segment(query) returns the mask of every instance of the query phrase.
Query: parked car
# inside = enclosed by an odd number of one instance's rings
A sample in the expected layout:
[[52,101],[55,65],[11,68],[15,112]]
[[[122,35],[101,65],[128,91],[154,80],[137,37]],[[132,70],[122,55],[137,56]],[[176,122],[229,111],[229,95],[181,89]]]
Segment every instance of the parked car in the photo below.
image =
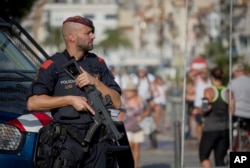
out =
[[[44,159],[43,156],[43,152],[39,145],[39,136],[43,129],[52,119],[50,112],[39,111],[35,112],[31,112],[27,110],[26,103],[27,98],[29,95],[32,81],[34,80],[39,67],[42,62],[49,57],[46,52],[42,49],[30,35],[15,19],[11,18],[6,21],[0,18],[0,168],[29,168],[42,167]],[[113,150],[116,152],[119,164],[119,168],[125,168],[133,166],[133,160],[124,127],[122,123],[116,124],[119,131],[123,132],[124,136],[119,142],[122,148]],[[113,120],[116,116],[111,116]]]

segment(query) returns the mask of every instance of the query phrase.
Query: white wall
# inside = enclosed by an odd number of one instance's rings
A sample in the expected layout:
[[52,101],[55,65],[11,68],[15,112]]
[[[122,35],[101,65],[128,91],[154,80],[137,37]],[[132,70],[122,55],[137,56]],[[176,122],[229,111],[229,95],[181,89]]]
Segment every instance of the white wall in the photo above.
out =
[[[106,4],[108,5],[100,4],[95,5],[79,4],[60,4],[56,3],[58,4],[46,4],[44,9],[44,13],[43,20],[45,24],[49,18],[51,26],[61,26],[63,21],[67,18],[73,16],[77,15],[84,16],[88,15],[89,16],[93,16],[93,19],[91,19],[94,23],[96,31],[95,30],[96,39],[96,43],[104,38],[103,33],[106,29],[110,28],[111,29],[116,28],[118,25],[118,7],[116,4]],[[104,18],[108,15],[116,15],[117,17],[115,18],[110,19]],[[48,13],[50,13],[50,17],[48,17]]]

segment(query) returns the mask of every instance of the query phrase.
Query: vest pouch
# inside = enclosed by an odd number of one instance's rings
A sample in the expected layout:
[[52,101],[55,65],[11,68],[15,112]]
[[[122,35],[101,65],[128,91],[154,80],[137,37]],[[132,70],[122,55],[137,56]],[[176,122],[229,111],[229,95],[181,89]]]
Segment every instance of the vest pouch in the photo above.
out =
[[56,115],[60,116],[59,117],[59,119],[64,120],[72,119],[76,119],[80,118],[80,116],[79,112],[75,110],[72,106],[67,106],[59,108]]

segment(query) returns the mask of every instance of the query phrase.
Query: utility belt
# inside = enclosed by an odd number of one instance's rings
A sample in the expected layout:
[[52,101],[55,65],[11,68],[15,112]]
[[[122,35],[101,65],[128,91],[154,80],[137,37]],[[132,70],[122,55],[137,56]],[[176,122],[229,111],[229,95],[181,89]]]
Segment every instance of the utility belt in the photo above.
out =
[[[40,143],[45,144],[49,146],[51,146],[54,142],[59,140],[60,141],[64,142],[67,136],[69,136],[78,143],[82,146],[86,148],[86,152],[87,152],[89,143],[85,141],[85,137],[87,132],[93,123],[81,124],[74,124],[70,125],[55,123],[56,122],[51,122],[45,127],[39,139]],[[100,128],[95,132],[93,137],[90,143],[93,142],[99,142],[104,140],[106,136],[105,128],[104,126],[100,126]]]
[[50,146],[56,141],[58,140],[63,141],[65,141],[66,137],[69,136],[73,139],[79,143],[83,146],[86,146],[86,143],[84,143],[84,139],[87,132],[91,125],[92,124],[66,125],[62,125],[58,123],[50,122],[47,126],[42,129],[44,129],[41,135],[40,134],[40,139],[39,139],[41,143],[46,144]]
[[[88,152],[89,150],[89,146],[93,143],[97,143],[106,140],[106,134],[105,127],[101,125],[94,134],[94,135],[90,142],[85,141],[85,137],[88,131],[93,123],[81,124],[61,124],[53,122],[51,122],[45,127],[40,130],[39,135],[39,140],[38,142],[36,156],[37,156],[36,163],[37,167],[40,168],[59,168],[64,167],[61,165],[67,165],[69,167],[76,167],[72,165],[77,165],[78,163],[72,163],[68,160],[62,160],[58,157],[63,147],[64,141],[65,143],[66,138],[70,137],[71,139],[80,144],[83,148],[84,152]],[[44,158],[44,160],[40,159],[38,158]],[[44,165],[46,166],[41,166]]]

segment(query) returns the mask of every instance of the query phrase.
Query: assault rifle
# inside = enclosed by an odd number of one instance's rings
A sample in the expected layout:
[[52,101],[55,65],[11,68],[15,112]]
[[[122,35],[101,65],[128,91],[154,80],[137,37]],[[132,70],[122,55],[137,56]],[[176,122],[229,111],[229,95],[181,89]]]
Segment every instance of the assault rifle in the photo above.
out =
[[[123,136],[123,134],[119,132],[112,119],[109,111],[107,107],[111,105],[112,101],[110,95],[107,95],[103,98],[100,91],[97,90],[94,86],[90,85],[88,85],[83,88],[87,96],[88,101],[95,112],[95,115],[92,116],[94,122],[89,129],[86,134],[84,141],[88,143],[92,141],[91,140],[99,127],[103,125],[105,126],[106,135],[105,138],[107,138],[113,141],[118,143],[118,139],[119,141]],[[67,63],[63,66],[64,71],[70,75],[74,80],[81,72],[75,60],[73,59]]]
[[101,92],[97,90],[94,86],[86,86],[84,89],[87,95],[88,102],[89,102],[91,106],[94,110],[96,114],[93,116],[92,117],[94,121],[93,125],[90,128],[87,133],[85,137],[85,141],[88,142],[90,142],[93,135],[97,129],[102,124],[106,126],[106,138],[107,138],[115,142],[122,138],[123,134],[119,132],[112,119],[109,111],[107,110],[106,106],[111,105],[112,102],[110,97],[111,96],[107,95],[103,98],[102,99]]

